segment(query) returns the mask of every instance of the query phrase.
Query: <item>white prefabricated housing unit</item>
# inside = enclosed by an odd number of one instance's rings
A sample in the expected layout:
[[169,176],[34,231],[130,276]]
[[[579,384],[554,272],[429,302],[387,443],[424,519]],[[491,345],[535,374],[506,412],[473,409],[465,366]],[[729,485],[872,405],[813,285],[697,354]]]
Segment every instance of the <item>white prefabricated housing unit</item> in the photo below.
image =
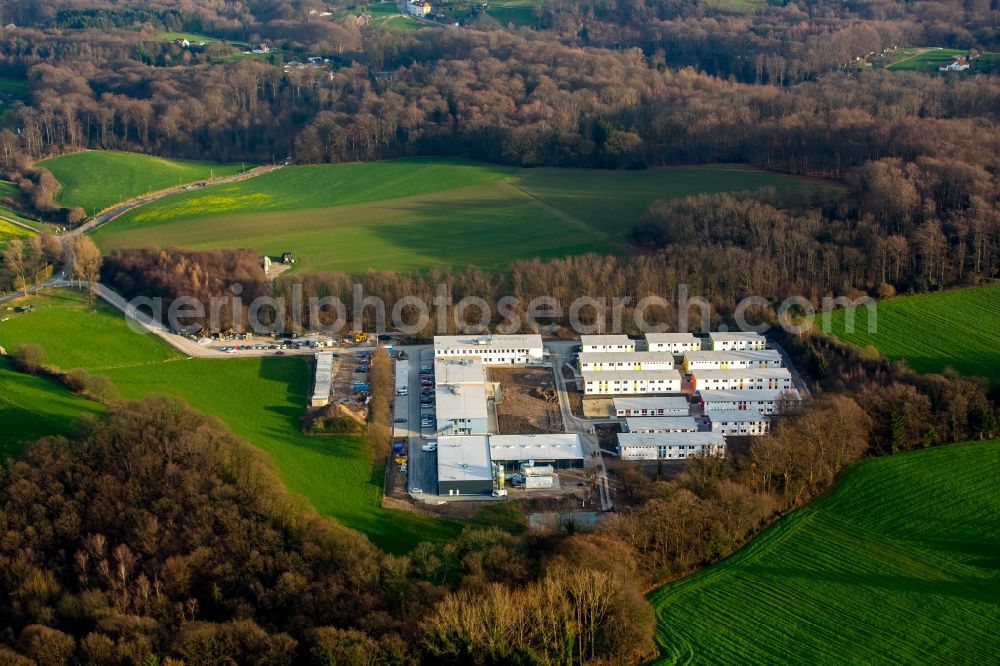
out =
[[655,433],[678,432],[698,432],[699,428],[696,419],[690,416],[676,416],[672,417],[627,417],[625,427],[628,433]]
[[438,495],[489,494],[493,489],[493,471],[490,463],[488,443],[486,436],[444,436],[437,439],[437,461]]
[[702,340],[690,333],[647,333],[645,337],[647,342],[647,347],[650,352],[667,352],[672,354],[679,355],[689,351],[700,351],[702,348]]
[[663,397],[617,397],[612,400],[616,418],[636,417],[685,416],[690,413],[690,405],[684,396],[665,396]]
[[696,370],[691,373],[691,385],[696,390],[785,390],[793,388],[793,383],[790,371],[786,368],[748,368],[731,370],[710,369]]
[[581,338],[581,353],[585,354],[590,353],[623,352],[635,352],[635,342],[625,335],[583,335]]
[[580,372],[635,370],[669,370],[674,368],[674,359],[672,354],[652,352],[582,352],[578,357]]
[[779,351],[763,349],[763,350],[731,351],[710,351],[690,352],[684,353],[683,367],[685,372],[689,373],[701,369],[733,369],[756,368],[771,368],[784,367]]
[[467,357],[476,357],[485,365],[522,365],[541,362],[544,356],[544,349],[541,336],[536,334],[496,335],[484,334],[479,335],[439,336],[434,337],[434,354],[436,359]]
[[395,360],[395,394],[398,396],[404,396],[408,394],[409,378],[409,360]]
[[759,436],[767,434],[769,430],[769,418],[757,410],[712,410],[706,413],[710,420],[712,431],[727,436]]
[[618,435],[618,445],[619,455],[622,460],[684,459],[697,455],[725,456],[725,436],[714,432],[671,432],[669,433],[622,433]]
[[517,470],[522,465],[538,466],[542,464],[560,469],[571,468],[583,468],[585,454],[582,441],[577,433],[556,433],[550,434],[495,435],[489,436],[489,445],[491,460],[495,463],[501,463],[509,471]]
[[468,358],[444,359],[435,359],[433,366],[434,370],[434,381],[436,385],[453,384],[485,384],[484,366],[481,360],[475,357]]
[[484,435],[489,433],[489,407],[485,385],[481,384],[440,384],[435,389],[435,403],[437,435]]
[[315,371],[313,391],[310,401],[310,407],[318,407],[328,405],[330,396],[333,364],[333,356],[331,352],[320,352],[315,354],[316,366]]
[[801,401],[801,397],[797,389],[781,390],[761,390],[735,390],[699,391],[693,396],[692,401],[699,404],[704,413],[708,414],[712,411],[723,410],[755,410],[765,415],[776,414],[788,407],[796,405]]
[[715,332],[709,334],[710,349],[714,351],[733,351],[762,350],[766,348],[766,338],[758,333],[752,332]]
[[583,372],[584,392],[587,395],[616,395],[666,393],[676,393],[681,391],[681,374],[676,370],[643,370],[639,371],[615,371]]

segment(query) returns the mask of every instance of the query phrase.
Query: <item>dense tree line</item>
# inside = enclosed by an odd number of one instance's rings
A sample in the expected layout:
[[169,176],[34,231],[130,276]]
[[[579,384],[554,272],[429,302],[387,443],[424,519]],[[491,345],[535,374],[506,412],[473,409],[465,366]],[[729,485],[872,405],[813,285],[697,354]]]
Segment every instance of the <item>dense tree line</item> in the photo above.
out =
[[0,137],[0,141],[34,157],[74,146],[126,149],[189,157],[267,161],[292,153],[303,162],[365,160],[412,154],[462,154],[487,160],[528,165],[638,166],[688,162],[747,161],[782,170],[840,176],[851,166],[887,157],[959,160],[994,172],[996,168],[998,92],[990,77],[955,79],[900,72],[830,73],[782,88],[740,84],[687,69],[664,69],[639,48],[612,50],[563,44],[547,32],[508,33],[449,28],[427,35],[402,35],[368,30],[348,45],[352,54],[332,69],[291,69],[253,60],[211,65],[175,63],[165,68],[142,63],[133,34],[21,29],[0,30],[0,69],[28,76],[32,104],[20,110],[20,133]]
[[[44,438],[0,472],[0,520],[5,538],[0,542],[2,659],[5,663],[196,664],[239,663],[300,664],[496,663],[515,657],[554,662],[629,661],[651,654],[652,617],[631,574],[628,551],[621,552],[613,569],[597,570],[602,549],[596,536],[561,539],[555,535],[515,535],[496,529],[467,529],[456,541],[439,546],[423,544],[407,557],[382,554],[361,535],[313,515],[288,495],[263,456],[215,421],[170,398],[155,397],[143,401],[111,404],[105,419],[82,421],[80,436]],[[466,615],[463,605],[481,597],[505,598],[504,623],[529,622],[533,638],[507,632],[487,649],[480,632],[496,632],[499,607],[481,609],[482,615]],[[512,604],[541,591],[543,604]]]

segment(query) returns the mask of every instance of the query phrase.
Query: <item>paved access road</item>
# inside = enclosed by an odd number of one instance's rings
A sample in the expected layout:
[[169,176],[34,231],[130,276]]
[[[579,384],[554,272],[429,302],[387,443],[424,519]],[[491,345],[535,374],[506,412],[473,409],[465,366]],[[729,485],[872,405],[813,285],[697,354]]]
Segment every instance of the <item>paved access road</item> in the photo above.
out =
[[[110,209],[103,211],[98,215],[60,236],[64,240],[86,233],[116,218],[129,211],[155,201],[192,190],[191,184],[141,196],[121,203]],[[282,168],[283,165],[269,165],[254,168],[242,173],[206,181],[204,188],[246,180]],[[59,283],[65,281],[66,273],[63,271],[48,280],[28,288],[26,292],[20,291],[0,297],[0,305],[20,297],[26,293],[30,294],[49,287],[64,286]],[[23,224],[14,222],[20,226],[31,228]]]

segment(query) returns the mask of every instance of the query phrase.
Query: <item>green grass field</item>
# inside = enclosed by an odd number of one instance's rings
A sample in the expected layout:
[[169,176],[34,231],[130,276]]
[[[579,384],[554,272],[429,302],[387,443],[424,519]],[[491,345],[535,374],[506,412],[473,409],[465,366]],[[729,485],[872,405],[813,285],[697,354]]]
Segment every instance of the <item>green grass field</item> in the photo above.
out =
[[615,252],[652,201],[695,193],[755,189],[769,185],[788,195],[834,188],[827,183],[732,166],[688,167],[625,172],[567,169],[514,169],[444,158],[417,158],[374,163],[289,167],[247,181],[167,198],[136,210],[98,229],[93,236],[102,249],[176,245],[201,249],[249,247],[273,256],[291,250],[299,258],[298,269],[357,271],[373,269],[409,270],[438,265],[500,268],[519,258],[564,256],[592,251]]
[[42,160],[39,165],[49,169],[61,185],[56,194],[57,203],[67,207],[82,206],[90,215],[120,201],[146,193],[205,179],[213,175],[217,177],[239,173],[245,166],[240,164],[221,164],[172,160],[134,153],[99,151],[83,151]]
[[101,405],[77,396],[53,381],[16,372],[11,368],[7,359],[0,358],[0,461],[20,454],[25,443],[47,435],[68,435],[72,433],[74,421],[83,414],[98,415],[102,410]]
[[[908,48],[898,50],[895,54],[899,59],[887,65],[886,69],[894,71],[913,71],[936,72],[940,66],[950,64],[955,56],[963,56],[967,54],[967,50],[940,48]],[[965,73],[974,73],[978,71],[987,71],[993,67],[1000,54],[988,52],[983,52],[979,58],[972,61],[970,69]]]
[[728,559],[653,592],[649,597],[657,615],[657,641],[661,649],[660,663],[749,664],[953,664],[996,663],[1000,650],[1000,531],[1000,440],[948,446],[865,461],[845,473],[832,493],[784,517]]
[[863,307],[855,309],[854,333],[847,333],[846,328],[848,310],[838,310],[833,313],[831,332],[843,340],[861,346],[874,346],[889,359],[904,361],[917,372],[940,372],[949,367],[962,375],[986,377],[995,383],[1000,379],[1000,283],[987,286],[895,298],[879,302],[876,317],[877,331],[868,333],[868,309]]
[[[308,360],[300,356],[233,359],[188,359],[153,336],[131,332],[118,312],[103,304],[91,309],[77,292],[63,291],[47,296],[28,299],[37,309],[26,314],[11,314],[8,321],[0,322],[0,344],[10,350],[21,342],[32,342],[44,348],[48,361],[64,370],[79,367],[110,377],[126,399],[156,394],[177,395],[195,408],[219,417],[235,432],[271,456],[289,490],[308,498],[318,511],[368,535],[379,547],[392,552],[406,551],[422,540],[446,540],[458,534],[460,524],[380,508],[382,470],[374,468],[364,437],[309,437],[301,434],[299,418],[303,415],[312,379]],[[23,393],[17,383],[18,402]]]

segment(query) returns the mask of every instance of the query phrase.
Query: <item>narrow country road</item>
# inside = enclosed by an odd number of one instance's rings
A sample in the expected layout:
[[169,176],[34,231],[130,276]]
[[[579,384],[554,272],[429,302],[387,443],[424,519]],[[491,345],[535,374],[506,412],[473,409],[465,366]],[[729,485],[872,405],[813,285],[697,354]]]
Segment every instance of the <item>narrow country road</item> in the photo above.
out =
[[[164,198],[191,191],[189,184],[144,195],[121,203],[102,212],[90,220],[68,231],[59,238],[71,238],[84,234],[114,219],[131,210]],[[267,165],[250,169],[242,173],[206,181],[205,188],[247,180],[280,169],[284,165]],[[63,271],[45,281],[27,288],[27,294],[35,293],[41,289],[58,286],[66,286],[59,283],[64,282],[67,274]],[[0,305],[23,296],[26,292],[22,290],[0,297]],[[2,218],[26,228],[37,230],[0,215]]]
[[[103,211],[93,218],[67,232],[63,237],[72,237],[86,233],[107,222],[116,218],[129,211],[155,201],[178,194],[191,191],[193,189],[190,184],[143,195],[120,203],[114,207]],[[283,167],[283,165],[267,165],[254,168],[241,173],[215,179],[210,181],[206,180],[205,188],[242,181],[274,171]]]

